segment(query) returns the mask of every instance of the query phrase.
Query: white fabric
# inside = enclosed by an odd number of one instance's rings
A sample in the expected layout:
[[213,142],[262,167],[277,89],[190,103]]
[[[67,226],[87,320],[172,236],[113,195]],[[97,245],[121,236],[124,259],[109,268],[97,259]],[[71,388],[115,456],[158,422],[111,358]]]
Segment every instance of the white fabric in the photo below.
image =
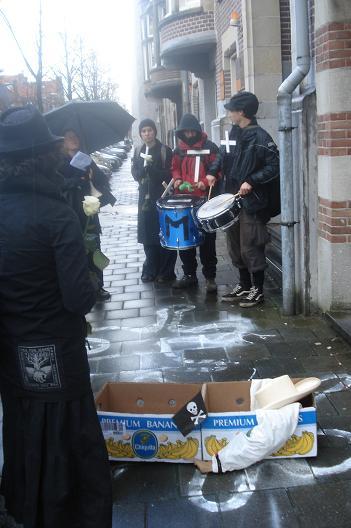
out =
[[251,411],[253,411],[257,409],[256,400],[255,398],[256,392],[266,385],[270,383],[272,380],[271,378],[267,378],[265,379],[254,379],[251,381],[250,394],[250,407]]
[[[300,403],[293,403],[280,409],[274,410],[257,410],[256,414],[258,425],[247,433],[241,431],[235,434],[227,446],[222,449],[218,455],[221,463],[223,472],[243,469],[248,467],[257,462],[262,460],[282,447],[294,432],[297,426],[300,406]],[[216,457],[212,457],[212,471],[218,474],[218,467]]]

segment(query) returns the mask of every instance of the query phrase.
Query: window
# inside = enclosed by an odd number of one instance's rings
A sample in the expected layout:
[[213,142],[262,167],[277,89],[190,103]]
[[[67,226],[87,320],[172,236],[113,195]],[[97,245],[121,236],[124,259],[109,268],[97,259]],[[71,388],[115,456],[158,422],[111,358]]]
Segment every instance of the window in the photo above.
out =
[[179,11],[182,11],[199,7],[201,7],[201,0],[179,0]]
[[236,53],[230,57],[230,67],[231,89],[231,93],[235,93],[239,91],[241,89],[240,70],[239,60],[238,59]]

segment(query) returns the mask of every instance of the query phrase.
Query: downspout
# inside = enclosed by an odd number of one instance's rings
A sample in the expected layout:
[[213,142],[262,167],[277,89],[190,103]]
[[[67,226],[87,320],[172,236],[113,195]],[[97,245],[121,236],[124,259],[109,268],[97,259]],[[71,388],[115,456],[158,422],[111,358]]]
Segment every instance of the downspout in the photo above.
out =
[[279,137],[281,190],[281,202],[282,206],[281,217],[282,259],[283,314],[288,315],[294,315],[296,310],[295,273],[295,252],[294,227],[296,223],[294,219],[294,195],[293,172],[292,117],[292,94],[308,73],[310,66],[309,24],[308,7],[308,0],[295,0],[295,33],[298,34],[296,40],[296,66],[292,72],[279,87],[277,99],[278,105]]

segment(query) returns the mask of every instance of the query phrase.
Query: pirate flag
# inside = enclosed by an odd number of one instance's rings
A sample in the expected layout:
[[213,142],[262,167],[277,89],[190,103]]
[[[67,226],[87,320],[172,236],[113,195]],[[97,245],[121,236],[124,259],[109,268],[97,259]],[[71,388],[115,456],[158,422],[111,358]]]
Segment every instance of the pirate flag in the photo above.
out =
[[207,410],[204,402],[203,397],[200,391],[196,396],[189,401],[173,416],[173,420],[175,423],[178,429],[183,435],[183,436],[187,436],[194,428],[207,418]]

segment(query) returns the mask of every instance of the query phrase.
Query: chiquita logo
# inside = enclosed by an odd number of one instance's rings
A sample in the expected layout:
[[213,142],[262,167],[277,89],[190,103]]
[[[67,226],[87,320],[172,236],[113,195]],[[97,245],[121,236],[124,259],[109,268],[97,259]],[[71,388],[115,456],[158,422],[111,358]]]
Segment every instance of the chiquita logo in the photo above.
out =
[[135,454],[138,458],[149,459],[155,457],[158,451],[158,442],[157,438],[154,433],[147,430],[142,430],[134,433],[132,439],[132,447]]

